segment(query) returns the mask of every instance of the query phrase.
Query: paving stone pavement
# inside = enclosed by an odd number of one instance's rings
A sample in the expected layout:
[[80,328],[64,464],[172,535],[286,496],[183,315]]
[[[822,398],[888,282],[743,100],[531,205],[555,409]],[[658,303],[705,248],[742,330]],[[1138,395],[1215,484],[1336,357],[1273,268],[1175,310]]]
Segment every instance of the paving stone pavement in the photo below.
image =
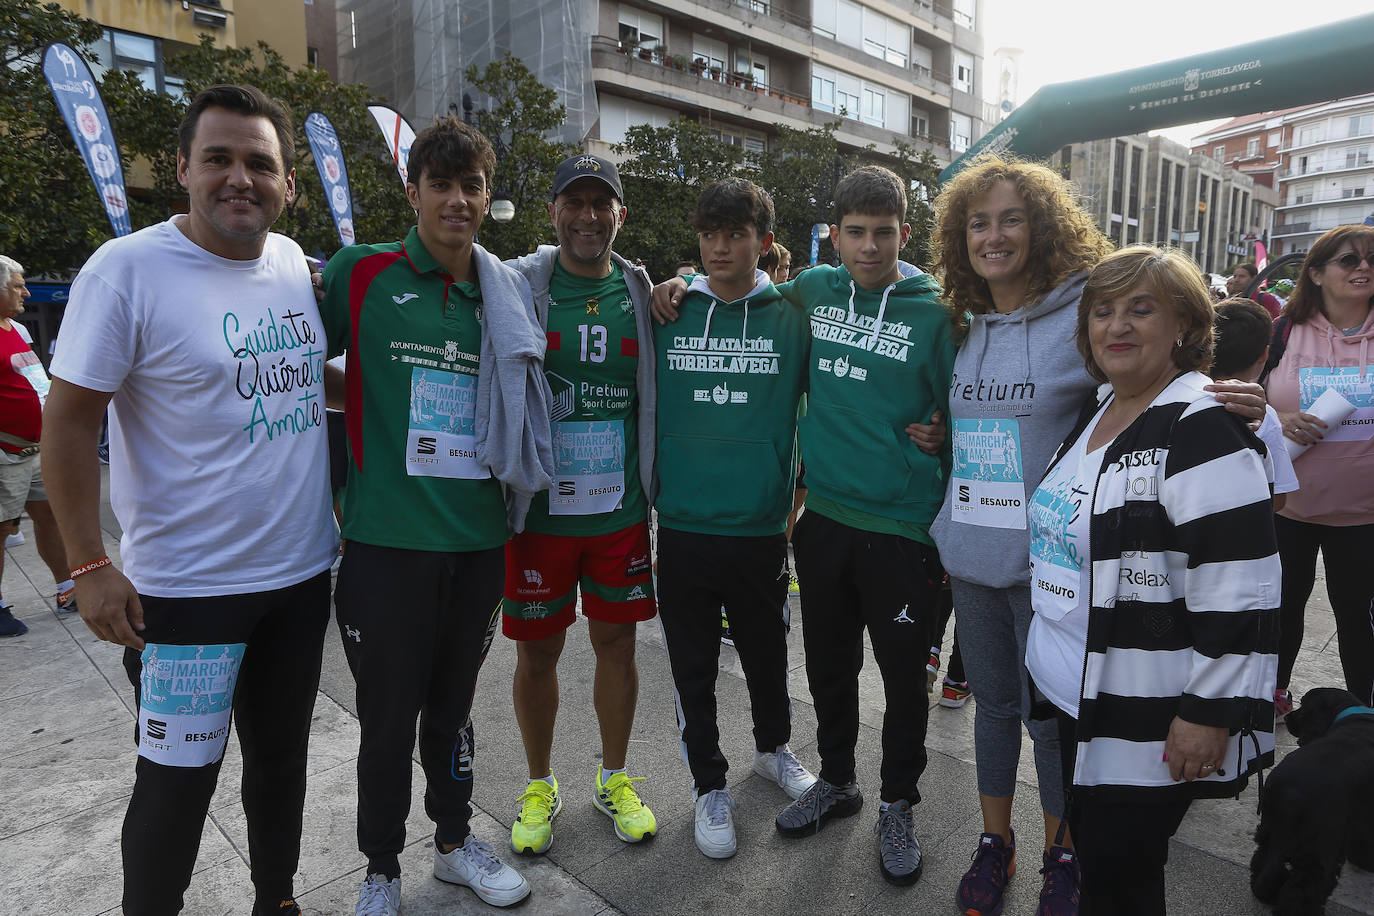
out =
[[[509,854],[509,829],[526,775],[510,698],[514,646],[499,635],[482,672],[473,713],[477,737],[474,831],[523,873],[535,890],[516,912],[556,916],[755,913],[956,913],[952,896],[980,832],[971,731],[976,699],[959,711],[932,706],[927,746],[931,754],[915,819],[926,862],[921,882],[910,888],[889,887],[879,876],[873,847],[883,689],[870,653],[862,678],[858,779],[869,798],[859,816],[831,823],[816,837],[793,841],[777,835],[771,820],[788,800],[778,787],[753,774],[748,694],[735,650],[722,647],[718,691],[723,750],[732,761],[739,851],[732,860],[707,860],[693,847],[690,775],[679,754],[671,678],[660,632],[655,622],[639,629],[640,694],[629,762],[660,825],[659,836],[638,846],[620,842],[590,800],[600,744],[591,700],[593,658],[580,622],[571,630],[561,668],[561,704],[552,763],[565,799],[550,853],[526,859]],[[62,913],[77,916],[118,913],[121,888],[119,836],[134,771],[132,696],[117,647],[98,641],[76,617],[56,614],[49,574],[34,551],[31,527],[26,520],[27,545],[9,549],[0,590],[31,629],[24,637],[0,640],[0,850],[0,914]],[[325,644],[325,669],[314,713],[302,860],[296,882],[299,903],[310,916],[351,913],[365,862],[356,849],[354,810],[358,723],[337,629],[331,625]],[[1196,803],[1173,844],[1167,882],[1172,914],[1267,914],[1247,889],[1256,800],[1253,784],[1239,799]],[[250,914],[252,900],[247,864],[246,827],[237,792],[241,765],[236,741],[231,739],[186,902],[186,914]],[[415,763],[403,866],[406,915],[492,913],[469,892],[431,877],[432,829],[423,812],[423,775]],[[1341,683],[1332,616],[1320,583],[1311,603],[1293,690]],[[793,749],[815,770],[815,716],[805,684],[799,610],[794,595],[790,658],[794,708]],[[1348,865],[1327,911],[1331,915],[1374,914],[1374,876]],[[1027,839],[1041,833],[1030,744],[1023,742],[1014,827]],[[1007,916],[1034,913],[1039,886],[1031,856],[1009,887]],[[106,548],[118,559],[117,526],[105,506]],[[911,659],[914,689],[920,690],[923,659]],[[1294,741],[1281,729],[1281,747]]]

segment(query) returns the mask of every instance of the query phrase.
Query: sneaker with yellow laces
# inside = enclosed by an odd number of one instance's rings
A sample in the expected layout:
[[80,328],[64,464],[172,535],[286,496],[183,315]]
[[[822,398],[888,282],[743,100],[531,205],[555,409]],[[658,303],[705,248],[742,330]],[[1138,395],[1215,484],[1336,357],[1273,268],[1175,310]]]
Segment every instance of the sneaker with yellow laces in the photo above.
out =
[[597,808],[613,820],[616,835],[625,842],[636,843],[655,834],[657,827],[655,817],[648,807],[643,805],[632,783],[642,781],[644,777],[629,777],[622,771],[615,773],[603,782],[603,770],[599,765],[596,780],[597,791],[594,801]]
[[519,799],[520,811],[511,828],[511,845],[516,854],[544,854],[551,848],[553,838],[552,827],[553,821],[562,808],[556,779],[550,775],[549,780],[535,779],[530,781],[525,792]]

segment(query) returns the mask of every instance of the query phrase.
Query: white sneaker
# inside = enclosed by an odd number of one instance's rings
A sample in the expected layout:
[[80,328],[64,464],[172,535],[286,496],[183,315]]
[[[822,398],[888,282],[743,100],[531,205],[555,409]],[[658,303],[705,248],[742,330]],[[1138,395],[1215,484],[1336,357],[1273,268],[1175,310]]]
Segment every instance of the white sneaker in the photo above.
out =
[[19,531],[6,537],[5,546],[7,548],[17,547],[25,544],[26,540],[22,531]]
[[354,916],[395,916],[399,915],[401,896],[401,876],[387,881],[382,874],[370,874],[361,885]]
[[737,805],[728,789],[715,789],[697,798],[695,808],[695,842],[701,852],[708,857],[718,859],[729,858],[736,853],[736,839],[732,813]]
[[755,773],[774,782],[785,791],[788,796],[795,800],[814,784],[817,777],[805,769],[787,744],[781,744],[775,752],[768,753],[755,751],[753,768]]
[[440,880],[470,887],[485,903],[501,907],[513,905],[528,896],[531,890],[529,883],[516,871],[497,857],[492,846],[469,834],[462,845],[447,853],[441,853],[436,845],[434,861],[434,876]]

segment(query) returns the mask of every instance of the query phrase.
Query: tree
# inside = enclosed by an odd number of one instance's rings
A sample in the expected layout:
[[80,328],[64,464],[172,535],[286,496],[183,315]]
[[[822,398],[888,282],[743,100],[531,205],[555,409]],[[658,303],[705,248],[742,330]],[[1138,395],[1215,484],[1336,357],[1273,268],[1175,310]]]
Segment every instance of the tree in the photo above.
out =
[[614,153],[621,158],[620,170],[629,215],[615,245],[623,256],[642,259],[654,279],[671,276],[678,261],[699,259],[696,232],[688,221],[701,191],[708,183],[736,174],[751,178],[757,177],[743,150],[713,137],[707,128],[696,122],[680,117],[664,128],[636,124],[628,129],[625,141],[612,147]]
[[493,189],[506,195],[515,206],[514,218],[504,225],[489,218],[483,223],[480,241],[484,246],[503,257],[516,257],[533,250],[540,242],[553,243],[547,206],[551,198],[552,179],[558,163],[577,152],[576,146],[549,139],[549,133],[561,127],[566,117],[566,107],[557,101],[557,93],[539,82],[521,60],[508,54],[480,69],[470,65],[464,73],[465,81],[486,97],[489,105],[472,111],[472,124],[493,142],[499,155]]
[[[61,41],[84,53],[103,31],[98,24],[66,11],[53,2],[41,4],[35,0],[0,0],[0,93],[0,240],[0,251],[24,264],[28,275],[65,274],[83,262],[95,248],[112,234],[109,222],[42,75],[42,51],[48,43]],[[155,109],[156,100],[132,74],[110,72],[97,82],[110,113],[127,179],[134,157],[146,150],[146,137],[137,118],[124,117],[127,112]],[[131,214],[135,228],[153,220],[159,205],[142,195],[130,195]]]

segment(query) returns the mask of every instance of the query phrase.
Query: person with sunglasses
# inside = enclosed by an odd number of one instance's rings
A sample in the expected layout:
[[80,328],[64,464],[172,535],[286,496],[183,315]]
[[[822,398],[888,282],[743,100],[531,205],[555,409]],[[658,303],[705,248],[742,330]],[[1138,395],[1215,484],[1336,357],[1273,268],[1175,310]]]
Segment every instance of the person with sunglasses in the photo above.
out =
[[[1374,584],[1365,565],[1374,549],[1374,407],[1374,325],[1370,307],[1374,297],[1374,227],[1347,224],[1328,231],[1315,242],[1307,254],[1293,294],[1276,326],[1265,389],[1288,439],[1311,447],[1293,462],[1301,489],[1292,493],[1276,518],[1276,531],[1283,572],[1277,705],[1291,702],[1287,687],[1302,638],[1305,607],[1314,583],[1317,551],[1322,551],[1328,595],[1336,618],[1339,652],[1347,688],[1368,704],[1374,687],[1374,633],[1370,613]],[[1327,388],[1336,390],[1356,407],[1353,413],[1333,428],[1308,412]]]

